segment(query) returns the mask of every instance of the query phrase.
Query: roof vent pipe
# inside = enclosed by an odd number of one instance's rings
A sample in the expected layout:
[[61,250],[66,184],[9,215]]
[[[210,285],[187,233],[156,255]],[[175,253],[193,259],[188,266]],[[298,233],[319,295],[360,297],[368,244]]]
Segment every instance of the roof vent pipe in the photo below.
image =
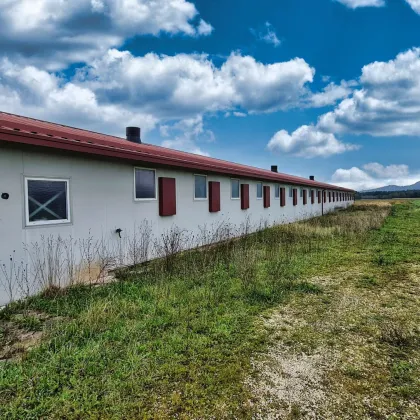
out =
[[276,165],[272,165],[271,167],[271,171],[277,173],[278,171],[278,166]]
[[313,181],[315,180],[315,177],[314,176],[310,176],[309,179]]
[[141,144],[141,140],[140,135],[141,131],[139,127],[126,127],[126,139],[131,142]]

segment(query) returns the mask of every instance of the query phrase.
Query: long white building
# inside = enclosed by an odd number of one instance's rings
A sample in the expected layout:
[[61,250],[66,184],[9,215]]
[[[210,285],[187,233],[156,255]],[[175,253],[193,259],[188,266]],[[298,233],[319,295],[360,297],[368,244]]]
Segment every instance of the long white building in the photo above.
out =
[[159,241],[171,232],[183,237],[182,244],[190,246],[234,235],[239,235],[264,226],[286,223],[321,215],[338,207],[345,207],[353,203],[354,191],[308,179],[277,173],[276,167],[266,170],[141,143],[139,129],[129,128],[124,139],[0,112],[0,305],[28,294],[34,293],[47,285],[90,280],[102,275],[108,265],[129,264],[152,258],[159,254]]

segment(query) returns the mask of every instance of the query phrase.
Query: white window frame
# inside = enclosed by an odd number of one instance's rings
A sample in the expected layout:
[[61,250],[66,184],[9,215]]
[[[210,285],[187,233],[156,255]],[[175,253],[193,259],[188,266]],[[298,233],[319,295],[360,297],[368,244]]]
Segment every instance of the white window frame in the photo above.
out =
[[[264,195],[263,188],[263,183],[261,182],[257,182],[256,187],[256,199],[258,200],[262,200]],[[258,197],[258,185],[261,184],[261,197]]]
[[[280,184],[275,184],[274,187],[274,198],[278,200],[280,200],[280,194],[281,196],[280,190],[281,192],[280,188]],[[278,196],[276,196],[276,193],[278,189]]]
[[[158,192],[157,178],[156,173],[156,169],[144,167],[134,167],[133,173],[134,183],[133,187],[134,193],[134,201],[155,201],[157,200]],[[136,195],[136,170],[145,170],[152,171],[154,172],[155,190],[155,197],[153,198],[137,198]]]
[[[207,175],[199,174],[194,174],[193,177],[193,193],[194,201],[204,201],[208,200],[208,186]],[[204,177],[206,181],[206,197],[204,198],[197,198],[195,195],[195,177],[198,177]]]
[[[240,180],[235,178],[231,178],[230,181],[231,181],[230,183],[231,195],[230,193],[231,200],[240,200],[241,193],[240,189],[241,189],[240,185],[241,186]],[[237,181],[238,183],[239,188],[238,191],[239,192],[238,197],[234,197],[232,196],[233,194],[232,181]]]
[[[36,226],[50,225],[67,224],[71,223],[71,217],[70,194],[70,179],[62,178],[33,177],[24,177],[24,188],[25,210],[25,223],[27,227]],[[66,199],[67,215],[67,219],[57,220],[41,221],[29,222],[29,202],[28,185],[28,181],[35,181],[66,182]]]

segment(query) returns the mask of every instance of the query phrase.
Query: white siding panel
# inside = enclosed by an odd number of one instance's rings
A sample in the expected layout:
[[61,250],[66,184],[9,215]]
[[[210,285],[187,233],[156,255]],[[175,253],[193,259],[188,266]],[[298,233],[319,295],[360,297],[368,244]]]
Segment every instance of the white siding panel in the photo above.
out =
[[[157,168],[157,177],[176,177],[177,210],[176,215],[169,217],[159,217],[158,200],[134,201],[133,177],[134,165],[79,156],[68,156],[59,154],[0,148],[0,193],[10,193],[9,200],[0,200],[0,264],[7,264],[13,251],[17,262],[25,261],[24,244],[29,244],[41,240],[41,236],[60,236],[64,238],[85,239],[91,234],[95,240],[104,238],[114,246],[118,246],[121,241],[115,231],[119,227],[123,238],[133,231],[134,226],[142,223],[146,219],[152,224],[154,237],[157,237],[175,225],[190,232],[190,235],[199,235],[199,226],[229,222],[238,229],[248,216],[252,225],[263,223],[274,224],[287,223],[321,215],[322,204],[318,204],[317,195],[313,206],[308,195],[308,204],[304,207],[302,198],[298,195],[298,205],[293,207],[293,198],[289,197],[288,185],[279,184],[286,189],[286,207],[280,207],[280,201],[275,199],[275,183],[264,182],[263,185],[270,185],[271,197],[271,208],[264,209],[263,200],[257,198],[257,181],[240,178],[241,183],[250,184],[250,209],[241,211],[241,200],[231,200],[231,176],[208,175],[207,181],[219,181],[221,188],[221,211],[217,213],[210,213],[208,200],[194,200],[194,173],[185,171]],[[26,227],[24,219],[24,204],[23,184],[25,176],[37,177],[68,178],[70,182],[70,203],[72,215],[71,223],[63,225],[36,226]],[[329,202],[324,203],[324,211],[328,212],[338,207],[346,207],[350,202]],[[5,304],[9,298],[1,288],[0,293],[0,305]]]

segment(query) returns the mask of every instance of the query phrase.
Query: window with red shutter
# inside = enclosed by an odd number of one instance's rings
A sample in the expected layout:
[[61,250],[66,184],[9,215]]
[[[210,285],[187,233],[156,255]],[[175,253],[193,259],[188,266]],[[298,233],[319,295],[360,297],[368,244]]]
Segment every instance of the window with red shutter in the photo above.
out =
[[171,178],[159,177],[159,212],[160,216],[171,216],[176,214],[176,182],[175,178]]
[[328,194],[329,202],[331,202],[331,193],[329,190]]
[[323,194],[323,202],[326,203],[326,191],[324,191]]
[[305,188],[303,191],[303,205],[306,205],[307,203],[307,191]]
[[296,206],[297,206],[298,202],[298,192],[296,188],[294,188],[293,191],[293,205]]
[[249,209],[249,184],[241,184],[241,209],[244,210]]
[[281,207],[285,207],[286,205],[286,188],[282,187],[284,188],[280,188],[280,205]]
[[212,181],[211,181],[207,184],[209,184],[209,212],[219,212],[221,208],[220,201],[220,182]]
[[311,204],[313,205],[315,202],[315,191],[313,190],[311,190]]
[[265,186],[263,187],[264,195],[264,208],[269,208],[270,206],[270,186]]

